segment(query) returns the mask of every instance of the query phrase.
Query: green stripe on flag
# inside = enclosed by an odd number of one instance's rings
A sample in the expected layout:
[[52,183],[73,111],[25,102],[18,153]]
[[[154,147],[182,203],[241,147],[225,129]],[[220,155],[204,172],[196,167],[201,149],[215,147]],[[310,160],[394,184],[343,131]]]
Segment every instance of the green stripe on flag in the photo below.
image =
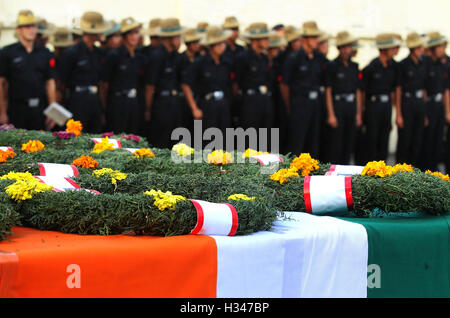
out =
[[432,297],[437,298],[450,297],[450,216],[393,217],[375,218],[360,218],[344,217],[340,219],[361,224],[365,227],[368,235],[369,254],[368,259],[368,298],[390,297],[395,298],[399,297],[413,298],[420,297],[427,298]]

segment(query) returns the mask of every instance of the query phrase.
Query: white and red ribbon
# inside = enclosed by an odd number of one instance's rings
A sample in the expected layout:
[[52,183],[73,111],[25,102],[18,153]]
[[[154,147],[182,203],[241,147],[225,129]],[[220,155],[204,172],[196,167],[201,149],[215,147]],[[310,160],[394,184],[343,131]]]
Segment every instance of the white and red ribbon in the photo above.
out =
[[326,176],[344,176],[361,175],[362,172],[364,168],[364,166],[349,165],[331,165],[330,169],[329,170],[325,175]]
[[81,187],[73,180],[67,177],[55,176],[35,176],[38,180],[45,184],[53,186],[53,190],[57,192],[62,192],[68,190],[74,190],[81,189]]
[[351,182],[351,176],[313,176],[311,177],[307,176],[304,180],[304,196],[306,212],[316,214],[335,214],[348,212],[353,209],[353,204]]
[[42,176],[69,177],[69,178],[73,177],[77,177],[79,174],[79,172],[76,166],[72,165],[63,164],[47,163],[38,163],[40,171],[40,175]]
[[234,236],[238,226],[238,215],[236,210],[233,205],[226,203],[215,203],[199,200],[190,200],[196,209],[197,213],[197,224],[191,232],[191,234],[216,235],[229,236]]
[[12,147],[4,146],[0,146],[0,150],[5,151],[9,151],[7,150],[11,151],[14,151]]
[[263,166],[269,165],[272,163],[283,162],[283,160],[281,156],[273,154],[263,154],[259,155],[252,156],[249,158],[252,158],[256,160]]
[[[113,148],[115,149],[119,149],[122,148],[122,145],[120,141],[121,140],[113,139],[110,138],[108,139],[109,143],[113,144]],[[105,138],[91,138],[92,141],[97,144],[98,143],[99,143]]]

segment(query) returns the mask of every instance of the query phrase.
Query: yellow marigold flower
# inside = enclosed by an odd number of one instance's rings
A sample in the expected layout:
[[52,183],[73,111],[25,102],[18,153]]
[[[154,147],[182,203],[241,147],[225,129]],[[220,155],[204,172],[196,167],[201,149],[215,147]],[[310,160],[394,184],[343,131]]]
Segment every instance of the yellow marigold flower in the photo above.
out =
[[256,197],[248,197],[247,195],[243,194],[233,194],[228,197],[228,200],[232,200],[239,201],[239,200],[252,201],[256,199]]
[[271,180],[277,181],[281,184],[285,183],[286,182],[290,180],[287,178],[298,177],[299,177],[298,170],[295,168],[290,168],[288,169],[281,169],[270,176]]
[[117,184],[117,180],[122,180],[126,179],[127,175],[128,174],[123,173],[118,170],[113,170],[110,168],[101,168],[103,169],[94,170],[92,174],[98,178],[100,178],[99,177],[107,174],[111,176],[111,183],[116,186]]
[[163,211],[167,209],[174,209],[176,204],[180,201],[182,201],[186,200],[186,198],[182,196],[178,195],[173,195],[171,191],[163,192],[160,190],[157,191],[153,189],[152,190],[144,192],[145,195],[152,196],[154,200],[154,205],[161,211]]
[[0,151],[0,163],[4,163],[5,162],[10,158],[14,158],[16,155],[16,153],[14,151],[10,150],[5,150],[7,151],[1,150]]
[[253,156],[265,154],[269,154],[269,152],[265,152],[259,151],[252,149],[249,148],[243,153],[242,158],[249,158]]
[[0,179],[4,180],[5,179],[16,180],[14,183],[10,185],[5,188],[5,192],[13,199],[17,201],[21,201],[26,200],[32,198],[33,194],[52,190],[53,186],[42,183],[34,177],[28,172],[24,173],[9,172],[7,175],[3,175]]
[[208,163],[211,163],[217,165],[224,165],[230,163],[234,162],[233,161],[231,154],[222,150],[216,150],[208,154]]
[[27,143],[23,144],[22,145],[22,151],[29,153],[30,152],[36,152],[45,149],[45,147],[43,143],[41,141],[37,140],[29,140]]
[[431,174],[432,175],[440,178],[445,181],[450,181],[450,178],[448,174],[445,175],[440,172],[432,172],[429,170],[428,170],[424,173],[429,174]]
[[142,148],[133,152],[134,155],[138,158],[142,158],[146,157],[153,158],[155,157],[154,153],[148,148]]
[[413,166],[405,163],[401,164],[396,164],[393,168],[393,172],[394,174],[400,172],[413,172],[414,170]]
[[91,151],[94,153],[100,153],[106,150],[113,150],[114,148],[114,144],[109,142],[109,138],[107,137],[101,139],[101,142],[97,143],[94,145],[94,149]]
[[362,172],[362,175],[374,175],[380,177],[391,177],[394,172],[394,171],[393,167],[388,165],[383,161],[372,161],[368,163],[367,163]]
[[194,149],[183,143],[178,143],[172,147],[172,151],[176,151],[179,156],[188,156],[194,154]]
[[309,176],[311,172],[316,170],[319,169],[319,164],[318,160],[311,158],[311,157],[309,153],[302,153],[301,155],[293,159],[291,163],[290,168],[298,170],[300,170],[302,174],[302,176]]
[[72,133],[77,137],[81,135],[81,130],[82,132],[83,127],[82,123],[80,121],[76,121],[72,119],[70,119],[66,124],[66,132]]

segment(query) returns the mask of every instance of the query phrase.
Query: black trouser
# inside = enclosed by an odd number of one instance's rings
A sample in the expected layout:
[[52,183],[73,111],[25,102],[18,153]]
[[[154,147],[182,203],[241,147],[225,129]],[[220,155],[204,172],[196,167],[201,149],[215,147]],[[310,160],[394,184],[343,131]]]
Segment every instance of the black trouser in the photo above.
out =
[[101,103],[100,98],[98,94],[93,94],[87,91],[85,92],[73,92],[70,98],[68,107],[69,111],[73,113],[73,119],[81,122],[83,126],[83,133],[101,133],[103,125],[102,122],[102,114]]
[[[229,100],[226,98],[222,98],[224,99],[218,100],[213,99],[209,100],[203,99],[199,101],[199,106],[203,113],[202,124],[203,131],[209,128],[217,128],[221,131],[223,138],[223,149],[227,148],[226,147],[226,128],[232,128],[231,112]],[[204,147],[211,142],[207,140],[204,140],[203,147]]]
[[34,107],[28,106],[28,101],[10,101],[8,109],[9,122],[17,128],[32,130],[41,130],[45,129],[45,115],[42,114],[47,105],[45,105],[47,100],[46,98],[41,98],[38,106]]
[[309,153],[313,158],[317,158],[319,152],[320,128],[320,101],[318,98],[313,100],[301,95],[299,95],[291,98],[290,114],[288,116],[288,151],[295,155],[298,155],[302,153]]
[[424,131],[424,136],[420,154],[419,168],[426,170],[437,171],[437,166],[440,161],[443,149],[443,141],[445,122],[445,111],[443,102],[428,101],[426,105],[426,112],[429,124]]
[[445,148],[446,159],[445,162],[446,170],[446,174],[450,174],[450,125],[447,125],[447,130]]
[[112,91],[113,95],[109,99],[107,109],[107,117],[109,122],[108,126],[115,134],[126,133],[139,134],[140,130],[140,125],[142,117],[141,110],[139,103],[137,98],[130,98],[124,95],[116,96]]
[[328,144],[326,156],[331,163],[345,165],[350,163],[350,157],[354,150],[355,137],[356,133],[356,102],[349,102],[345,100],[340,100],[333,103],[334,112],[338,122],[338,125],[335,129],[328,126],[327,135],[322,138],[328,140]]
[[327,136],[329,132],[329,126],[327,122],[327,113],[326,98],[325,93],[319,93],[321,113],[320,118],[320,127],[321,131],[320,133],[319,150],[319,154],[318,159],[322,162],[332,162],[331,151],[330,147],[332,147],[330,139]]
[[404,97],[402,105],[402,114],[404,127],[398,129],[398,139],[396,157],[396,161],[399,163],[407,163],[416,166],[418,165],[419,153],[422,142],[424,131],[424,123],[426,112],[425,101],[422,99]]
[[373,102],[369,101],[366,107],[365,114],[367,145],[367,161],[378,161],[387,159],[388,153],[389,137],[392,125],[391,123],[392,109],[391,100],[387,102]]
[[186,105],[184,97],[176,96],[162,96],[160,95],[155,97],[151,110],[151,119],[149,125],[149,139],[152,146],[160,148],[171,148],[176,142],[171,139],[172,131],[177,128],[183,127],[184,109]]
[[[257,130],[258,142],[258,150],[263,151],[269,151],[271,148],[271,137],[270,130],[273,126],[274,116],[274,109],[272,100],[270,95],[254,94],[256,95],[244,95],[240,116],[240,126],[245,129],[254,128]],[[263,136],[258,134],[261,127],[267,129],[267,140],[259,140]]]
[[287,148],[288,126],[288,117],[286,107],[284,102],[281,97],[281,95],[278,90],[275,90],[276,93],[273,97],[273,102],[275,106],[274,115],[275,116],[274,123],[274,128],[279,128],[279,152],[283,154],[287,154]]

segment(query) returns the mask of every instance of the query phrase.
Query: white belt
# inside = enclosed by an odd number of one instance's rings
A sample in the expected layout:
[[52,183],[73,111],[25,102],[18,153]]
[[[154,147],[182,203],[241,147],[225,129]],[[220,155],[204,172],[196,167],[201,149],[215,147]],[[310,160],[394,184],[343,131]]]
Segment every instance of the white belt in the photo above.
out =
[[219,100],[223,99],[225,95],[223,91],[215,91],[210,93],[209,92],[206,96],[205,94],[205,99],[209,101],[209,100],[213,99],[215,100]]
[[98,91],[98,87],[94,85],[89,85],[91,86],[76,86],[75,88],[75,92],[84,92],[86,91],[92,94],[96,94]]
[[254,95],[258,92],[262,95],[271,95],[271,93],[265,85],[262,85],[257,88],[259,89],[248,89],[246,92],[247,95]]
[[382,94],[378,95],[373,95],[371,96],[371,100],[372,102],[376,102],[378,100],[383,103],[385,103],[389,102],[389,95],[385,94]]
[[39,98],[32,98],[28,99],[28,105],[30,108],[34,108],[39,106],[40,100]]
[[418,90],[413,93],[407,92],[405,92],[405,97],[409,98],[414,96],[418,99],[422,99],[424,96],[423,90]]
[[137,91],[134,87],[133,89],[129,89],[117,92],[116,93],[115,95],[118,96],[125,96],[129,98],[136,98],[137,94]]
[[435,102],[441,102],[443,97],[442,93],[438,93],[438,94],[433,95],[428,98],[429,101],[432,100]]
[[319,95],[317,91],[310,91],[308,95],[308,97],[310,100],[314,100],[318,98],[318,94]]
[[337,94],[339,95],[335,95],[334,98],[336,101],[340,101],[341,99],[346,101],[350,103],[354,102],[355,98],[355,94]]

